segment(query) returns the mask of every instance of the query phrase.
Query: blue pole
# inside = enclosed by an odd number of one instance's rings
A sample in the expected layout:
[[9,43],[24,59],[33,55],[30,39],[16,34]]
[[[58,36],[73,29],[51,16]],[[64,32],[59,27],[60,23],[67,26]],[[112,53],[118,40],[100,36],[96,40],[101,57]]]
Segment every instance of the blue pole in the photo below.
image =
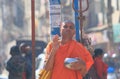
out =
[[[80,41],[80,37],[79,30],[80,27],[78,26],[80,25],[79,22],[78,18],[79,14],[78,12],[75,12],[75,21],[76,33],[76,40],[79,41]],[[77,11],[79,9],[78,6],[78,0],[74,0],[74,7]]]

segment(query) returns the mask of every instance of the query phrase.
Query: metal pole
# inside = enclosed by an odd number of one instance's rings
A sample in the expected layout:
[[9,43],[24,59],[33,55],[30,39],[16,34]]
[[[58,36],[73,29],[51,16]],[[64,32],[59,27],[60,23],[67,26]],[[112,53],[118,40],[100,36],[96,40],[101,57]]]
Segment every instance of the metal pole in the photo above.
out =
[[31,26],[32,24],[32,30],[31,28],[32,32],[32,79],[35,79],[35,4],[34,0],[31,0],[31,22],[32,20],[31,24],[32,22]]
[[79,15],[78,19],[80,19],[80,27],[81,35],[80,39],[81,37],[81,42],[83,42],[82,36],[83,34],[83,21],[85,18],[85,16],[83,16],[83,13],[88,10],[89,6],[89,4],[88,0],[86,0],[86,2],[87,6],[85,10],[82,10],[82,0],[79,1],[79,4],[80,10],[75,9],[74,4],[74,0],[73,0],[72,5],[72,6],[74,10],[74,11],[79,13]]
[[[79,20],[75,18],[77,17],[78,17],[79,13],[77,12],[74,13],[75,19],[75,23],[76,33],[76,39],[79,43],[80,41],[80,37],[79,28],[80,24],[79,26]],[[74,4],[74,6],[78,11],[79,6],[78,8],[78,0],[75,0],[73,4]]]
[[83,26],[83,18],[82,5],[82,1],[80,0],[79,4],[80,10],[79,14],[80,18],[79,16],[80,20],[80,26],[81,38],[81,42],[83,42],[82,36],[83,34],[83,28],[82,30]]

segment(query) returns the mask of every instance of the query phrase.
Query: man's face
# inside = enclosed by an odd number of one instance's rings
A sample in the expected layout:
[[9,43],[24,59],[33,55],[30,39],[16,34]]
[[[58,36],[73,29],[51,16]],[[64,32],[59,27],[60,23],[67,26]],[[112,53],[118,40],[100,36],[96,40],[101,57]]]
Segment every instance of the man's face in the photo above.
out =
[[75,28],[73,23],[72,22],[68,22],[64,23],[64,21],[61,25],[61,27],[60,31],[63,38],[68,38],[72,39],[75,33]]
[[24,46],[22,47],[21,48],[22,52],[27,53],[30,49],[30,47],[28,46]]

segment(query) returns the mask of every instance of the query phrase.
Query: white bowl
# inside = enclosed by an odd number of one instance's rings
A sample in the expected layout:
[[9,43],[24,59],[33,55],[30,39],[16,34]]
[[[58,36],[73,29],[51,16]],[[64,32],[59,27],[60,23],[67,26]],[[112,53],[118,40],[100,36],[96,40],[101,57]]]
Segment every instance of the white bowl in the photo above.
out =
[[69,68],[70,70],[71,68],[71,63],[76,62],[79,60],[76,58],[65,58],[64,63],[65,67]]

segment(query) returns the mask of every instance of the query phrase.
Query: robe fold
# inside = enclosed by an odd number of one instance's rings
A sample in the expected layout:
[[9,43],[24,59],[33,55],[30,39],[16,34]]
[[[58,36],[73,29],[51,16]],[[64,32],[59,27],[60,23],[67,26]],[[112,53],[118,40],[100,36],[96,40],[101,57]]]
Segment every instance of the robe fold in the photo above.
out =
[[[67,68],[64,66],[64,62],[65,58],[69,57],[70,58],[74,58],[78,57],[82,59],[86,64],[87,70],[89,70],[89,69],[93,63],[93,60],[91,55],[85,47],[83,47],[83,45],[79,43],[74,40],[70,41],[63,45],[60,45],[59,49],[56,51],[55,59],[54,61],[54,65],[52,73],[52,78],[50,79],[82,79],[82,74],[81,76],[80,71],[71,70]],[[46,50],[46,54],[47,52],[46,57],[47,58],[48,58],[48,54],[49,55],[52,48],[52,42],[51,42],[47,45]]]

